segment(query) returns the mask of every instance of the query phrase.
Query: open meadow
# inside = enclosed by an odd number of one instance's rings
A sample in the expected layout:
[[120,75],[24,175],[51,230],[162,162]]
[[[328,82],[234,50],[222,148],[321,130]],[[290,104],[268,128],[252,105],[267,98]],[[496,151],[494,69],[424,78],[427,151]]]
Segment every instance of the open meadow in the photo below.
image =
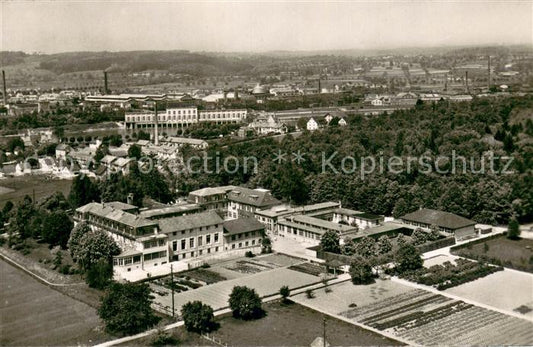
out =
[[58,191],[62,192],[66,196],[68,196],[72,184],[72,180],[68,180],[50,179],[49,176],[43,175],[33,175],[29,176],[12,177],[0,180],[0,208],[8,201],[11,201],[15,204],[27,195],[31,197],[35,194],[35,199],[38,201],[53,194]]
[[59,345],[63,346],[84,344],[89,345],[104,341],[109,338],[106,334],[102,332],[103,327],[98,317],[95,309],[58,292],[32,278],[27,274],[3,261],[0,261],[0,271],[1,275],[0,288],[0,345],[5,346],[11,345],[30,346]]

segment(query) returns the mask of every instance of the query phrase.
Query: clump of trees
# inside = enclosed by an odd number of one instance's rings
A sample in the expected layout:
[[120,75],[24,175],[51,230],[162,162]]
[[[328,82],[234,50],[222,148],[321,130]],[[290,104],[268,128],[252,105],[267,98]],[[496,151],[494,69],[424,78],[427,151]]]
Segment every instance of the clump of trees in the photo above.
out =
[[249,288],[245,286],[235,286],[232,291],[229,298],[229,305],[234,317],[245,320],[250,320],[254,319],[261,318],[265,313],[262,307],[262,303],[260,298],[254,289]]
[[107,332],[128,335],[136,334],[156,325],[162,319],[155,315],[151,308],[152,298],[148,284],[144,283],[120,283],[112,282],[101,300],[101,304],[98,310],[99,317],[104,321]]
[[365,259],[361,257],[354,257],[351,262],[349,271],[353,284],[368,284],[374,282],[374,275],[371,264]]

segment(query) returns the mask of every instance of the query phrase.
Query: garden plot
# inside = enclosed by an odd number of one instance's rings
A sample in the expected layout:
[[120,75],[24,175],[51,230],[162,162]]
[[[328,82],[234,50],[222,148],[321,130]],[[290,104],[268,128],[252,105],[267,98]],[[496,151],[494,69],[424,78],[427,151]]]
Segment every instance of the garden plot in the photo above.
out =
[[472,282],[466,283],[446,290],[446,292],[500,309],[523,314],[528,317],[533,318],[533,275],[527,273],[507,269],[476,280]]
[[526,345],[533,345],[533,322],[483,308],[421,289],[416,289],[392,282],[378,280],[376,283],[364,286],[345,283],[330,286],[333,292],[315,291],[316,298],[310,299],[301,294],[294,297],[294,301],[334,315],[338,315],[375,329],[384,331],[417,345],[499,345],[503,344]]
[[423,266],[427,268],[429,268],[432,266],[437,265],[441,265],[447,261],[455,265],[456,263],[453,257],[446,255],[437,255],[437,256],[430,258],[424,260]]
[[[256,290],[258,294],[262,297],[278,293],[279,289],[286,284],[291,289],[301,287],[320,282],[318,277],[299,272],[294,271],[284,268],[279,268],[269,271],[265,271],[252,275],[231,280],[223,281],[210,285],[200,287],[194,290],[183,291],[174,295],[175,303],[175,311],[178,315],[182,306],[190,301],[199,300],[217,310],[228,306],[228,302],[229,296],[234,286],[247,286]],[[154,304],[154,308],[165,313],[169,313],[172,306],[172,295],[155,295]]]

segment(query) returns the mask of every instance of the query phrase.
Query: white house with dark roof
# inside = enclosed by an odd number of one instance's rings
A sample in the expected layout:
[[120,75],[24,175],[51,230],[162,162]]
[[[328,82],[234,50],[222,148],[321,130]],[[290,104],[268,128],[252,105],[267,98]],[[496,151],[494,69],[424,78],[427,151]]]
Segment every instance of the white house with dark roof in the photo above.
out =
[[256,189],[252,189],[241,187],[235,187],[227,193],[228,205],[228,212],[227,214],[228,218],[234,219],[242,217],[248,217],[253,218],[256,210],[261,209],[266,209],[281,204],[281,201],[272,196],[270,190],[257,188]]
[[318,124],[314,118],[310,118],[307,122],[306,125],[306,129],[309,131],[314,131],[318,129]]

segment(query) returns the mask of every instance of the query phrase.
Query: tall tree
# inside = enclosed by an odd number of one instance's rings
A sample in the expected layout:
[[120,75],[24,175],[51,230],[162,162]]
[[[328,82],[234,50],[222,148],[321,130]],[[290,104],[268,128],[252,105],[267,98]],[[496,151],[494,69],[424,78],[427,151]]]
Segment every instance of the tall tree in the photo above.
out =
[[53,213],[47,214],[43,221],[42,231],[42,235],[44,240],[52,245],[59,245],[63,248],[66,248],[70,235],[70,233],[73,227],[73,223],[69,216],[63,211],[54,211]]
[[507,236],[510,240],[511,239],[515,240],[520,238],[520,227],[518,221],[515,219],[517,218],[512,218],[508,226]]
[[421,268],[423,265],[423,260],[419,251],[411,244],[406,244],[398,250],[396,257],[396,261],[397,265],[396,268],[399,272],[403,272],[411,270],[415,270]]
[[334,231],[326,231],[322,236],[321,238],[320,245],[321,246],[323,251],[325,252],[340,253],[340,239],[338,233]]
[[90,178],[85,175],[79,175],[74,178],[69,195],[69,200],[74,207],[79,207],[94,201],[100,201],[100,195],[97,186],[92,182]]

